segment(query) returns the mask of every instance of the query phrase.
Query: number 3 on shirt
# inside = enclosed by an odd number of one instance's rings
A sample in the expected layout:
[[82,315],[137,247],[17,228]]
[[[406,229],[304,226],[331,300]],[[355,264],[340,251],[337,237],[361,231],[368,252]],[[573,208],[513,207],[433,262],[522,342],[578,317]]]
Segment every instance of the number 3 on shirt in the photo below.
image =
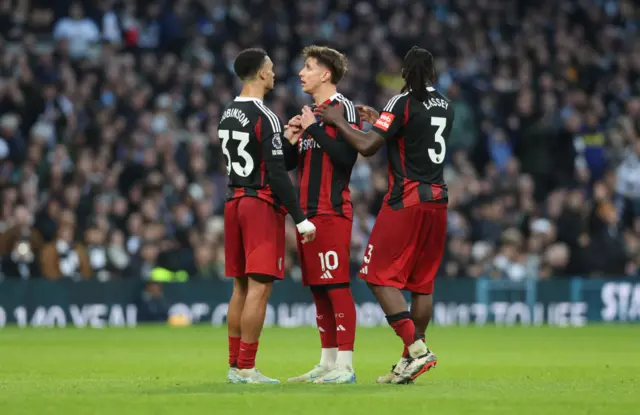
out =
[[[250,138],[250,133],[225,130],[219,130],[218,133],[220,138],[222,138],[222,151],[227,160],[227,171],[230,176],[232,168],[237,175],[243,177],[248,177],[252,172],[254,168],[254,162],[250,154],[245,150]],[[244,159],[245,163],[243,167],[240,162],[232,162],[231,155],[227,147],[230,138],[239,141],[237,152],[238,156]]]
[[446,144],[442,135],[446,127],[447,119],[443,117],[431,117],[431,126],[437,126],[438,128],[435,134],[435,143],[440,144],[440,150],[437,154],[434,149],[429,148],[428,152],[429,156],[432,162],[436,164],[441,164],[444,160],[446,152]]
[[370,263],[371,259],[372,252],[374,247],[372,246],[374,245],[369,244],[366,252],[363,259],[366,264]]

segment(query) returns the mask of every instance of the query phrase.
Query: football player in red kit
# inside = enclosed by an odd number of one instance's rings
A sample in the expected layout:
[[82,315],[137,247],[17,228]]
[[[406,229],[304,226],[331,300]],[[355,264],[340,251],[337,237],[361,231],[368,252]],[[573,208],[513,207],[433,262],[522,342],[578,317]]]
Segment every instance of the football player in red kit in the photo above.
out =
[[285,146],[285,155],[289,167],[298,169],[299,198],[302,209],[317,229],[316,239],[311,243],[303,245],[298,237],[298,246],[304,284],[310,287],[316,307],[317,322],[322,348],[320,362],[311,371],[289,380],[293,382],[337,383],[355,383],[355,373],[352,360],[356,325],[356,309],[350,289],[350,246],[353,215],[349,187],[351,172],[357,158],[357,151],[347,143],[335,127],[323,125],[314,117],[313,110],[318,105],[343,105],[345,117],[351,128],[360,128],[360,119],[353,103],[337,92],[337,85],[347,71],[347,59],[343,54],[331,48],[311,45],[303,50],[304,66],[299,73],[303,91],[312,96],[315,103],[311,108],[305,107],[301,115],[290,120],[288,127],[297,133],[291,135],[291,146]]
[[264,95],[274,87],[273,63],[263,49],[245,49],[234,60],[234,71],[243,83],[242,91],[223,111],[218,131],[229,177],[229,186],[224,215],[225,251],[225,276],[234,278],[234,287],[227,314],[229,349],[229,370],[226,378],[232,383],[278,383],[278,380],[267,377],[256,369],[255,361],[269,297],[275,280],[284,278],[285,224],[285,213],[289,213],[295,221],[301,240],[306,243],[312,241],[315,236],[315,227],[306,217],[298,202],[293,184],[288,176],[283,151],[282,134],[286,137],[292,132],[284,131],[281,121],[263,102]]
[[[404,343],[405,349],[402,357],[389,374],[378,379],[382,383],[409,383],[436,364],[436,356],[428,349],[424,340],[425,331],[432,315],[434,280],[444,252],[447,222],[447,189],[443,177],[446,144],[454,117],[453,109],[448,100],[432,87],[436,78],[433,55],[424,49],[414,47],[405,55],[402,73],[405,84],[401,93],[390,100],[379,115],[370,109],[361,114],[368,120],[367,112],[376,114],[372,129],[366,133],[352,129],[339,108],[324,106],[316,111],[322,120],[337,127],[342,136],[363,155],[370,156],[386,143],[389,175],[389,189],[371,234],[359,275],[366,281],[379,302],[391,326]],[[406,290],[412,293],[411,311],[400,290]]]

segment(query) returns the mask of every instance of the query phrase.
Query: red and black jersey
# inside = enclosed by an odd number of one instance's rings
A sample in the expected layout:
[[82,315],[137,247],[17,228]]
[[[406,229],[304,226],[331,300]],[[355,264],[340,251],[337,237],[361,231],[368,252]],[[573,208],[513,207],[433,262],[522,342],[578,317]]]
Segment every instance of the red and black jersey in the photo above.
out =
[[[308,217],[319,215],[330,215],[341,216],[352,220],[353,214],[349,185],[352,170],[357,158],[357,151],[340,135],[335,127],[318,122],[306,129],[298,143],[298,174],[299,196],[301,207]],[[335,94],[323,104],[337,106],[342,102],[344,105],[345,117],[352,127],[360,129],[361,125],[360,119],[353,103],[340,94]]]
[[454,112],[450,102],[433,88],[427,88],[432,95],[427,101],[421,102],[407,93],[394,96],[386,105],[372,128],[387,140],[389,188],[385,201],[395,210],[425,202],[448,203],[447,189],[443,176],[446,145],[452,126]]
[[225,158],[229,177],[227,200],[248,196],[255,197],[275,206],[284,212],[289,211],[297,224],[305,219],[297,201],[294,187],[288,177],[285,166],[282,137],[283,127],[279,118],[258,99],[252,98],[238,97],[223,111],[218,131],[223,154]]

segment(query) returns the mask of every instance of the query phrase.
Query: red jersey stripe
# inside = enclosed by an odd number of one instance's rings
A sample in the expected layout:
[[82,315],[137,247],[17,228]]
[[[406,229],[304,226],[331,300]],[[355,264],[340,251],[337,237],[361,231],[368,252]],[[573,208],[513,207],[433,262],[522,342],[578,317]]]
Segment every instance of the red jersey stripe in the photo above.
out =
[[[254,127],[254,131],[258,141],[258,145],[261,146],[263,137],[262,136],[262,121],[263,117],[260,116]],[[266,169],[265,164],[262,159],[259,166],[260,172],[260,185],[261,187],[265,186],[265,177]]]
[[333,165],[328,155],[324,152],[322,162],[322,171],[319,197],[318,202],[317,212],[333,212],[334,210],[331,201],[331,191],[333,179]]
[[440,185],[430,184],[431,188],[434,201],[435,200],[443,199],[442,198],[442,186]]
[[303,167],[298,169],[299,180],[300,196],[300,201],[301,207],[305,212],[308,207],[308,197],[309,181],[310,173],[309,175],[311,156],[311,152],[304,152],[300,153],[300,157],[299,166]]

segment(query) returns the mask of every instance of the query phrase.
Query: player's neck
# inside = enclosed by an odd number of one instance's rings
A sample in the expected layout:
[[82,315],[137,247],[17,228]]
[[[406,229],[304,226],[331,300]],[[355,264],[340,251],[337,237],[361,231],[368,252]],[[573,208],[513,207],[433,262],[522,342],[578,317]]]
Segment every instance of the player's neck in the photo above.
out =
[[326,84],[319,87],[318,90],[313,93],[312,96],[316,105],[320,105],[337,93],[337,86],[330,84]]
[[262,100],[264,99],[265,91],[263,86],[256,84],[249,83],[244,85],[238,97],[249,98],[253,98],[257,99]]

